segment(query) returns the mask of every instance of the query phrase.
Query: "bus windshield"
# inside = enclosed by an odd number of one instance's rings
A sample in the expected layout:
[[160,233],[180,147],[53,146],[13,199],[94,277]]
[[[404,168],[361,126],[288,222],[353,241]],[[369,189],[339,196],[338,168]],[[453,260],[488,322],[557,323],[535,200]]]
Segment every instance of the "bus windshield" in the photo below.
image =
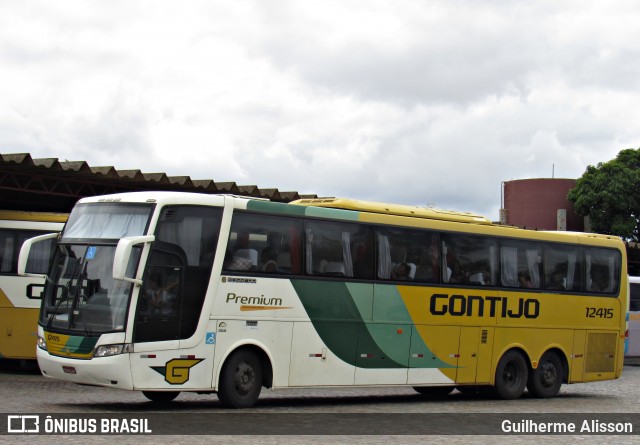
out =
[[[152,205],[97,203],[76,206],[70,216],[55,254],[44,293],[44,299],[40,316],[40,322],[46,329],[55,328],[72,333],[82,333],[86,335],[98,335],[102,333],[122,331],[125,329],[127,311],[131,297],[132,283],[114,280],[112,275],[114,255],[118,239],[125,236],[134,236],[143,234],[147,229],[151,213],[153,209]],[[138,245],[133,250],[129,268],[132,275],[138,265],[141,249]]]
[[150,215],[154,207],[149,204],[126,204],[104,203],[90,203],[76,206],[70,215],[62,236],[63,241],[71,239],[118,239],[128,236],[136,236],[144,234],[148,226]]
[[[127,282],[114,280],[112,276],[113,260],[116,245],[70,245],[60,244],[55,255],[50,276],[51,280],[46,285],[41,319],[41,323],[47,328],[53,327],[71,332],[79,332],[90,335],[124,330],[127,310],[131,296],[132,284]],[[138,247],[133,249],[130,267],[137,267],[141,249]]]

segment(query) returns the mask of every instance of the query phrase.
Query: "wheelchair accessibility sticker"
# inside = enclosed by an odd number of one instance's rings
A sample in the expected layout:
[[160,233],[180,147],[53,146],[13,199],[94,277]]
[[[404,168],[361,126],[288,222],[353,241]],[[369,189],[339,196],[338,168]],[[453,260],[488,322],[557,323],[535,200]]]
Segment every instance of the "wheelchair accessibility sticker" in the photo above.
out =
[[211,344],[211,345],[215,344],[216,340],[216,333],[214,332],[207,332],[206,337],[206,344]]
[[89,246],[86,252],[86,257],[85,255],[86,260],[92,260],[95,258],[96,252],[96,248],[95,246],[91,246],[90,248]]

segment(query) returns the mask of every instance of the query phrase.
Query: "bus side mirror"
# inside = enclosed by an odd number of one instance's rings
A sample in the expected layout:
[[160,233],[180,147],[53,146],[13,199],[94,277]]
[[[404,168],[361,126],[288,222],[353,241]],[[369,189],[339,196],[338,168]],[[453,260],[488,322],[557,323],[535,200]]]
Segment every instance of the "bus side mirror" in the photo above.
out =
[[38,236],[25,240],[21,247],[19,255],[17,273],[21,276],[36,277],[45,279],[47,275],[43,274],[35,274],[26,272],[30,252],[33,244],[51,239],[57,238],[59,235],[59,233],[51,233],[47,234]]
[[113,271],[113,279],[131,282],[140,285],[142,284],[142,280],[136,277],[127,277],[126,275],[131,255],[132,249],[134,245],[153,242],[155,240],[155,236],[135,236],[131,237],[125,237],[120,239],[117,246],[114,256]]

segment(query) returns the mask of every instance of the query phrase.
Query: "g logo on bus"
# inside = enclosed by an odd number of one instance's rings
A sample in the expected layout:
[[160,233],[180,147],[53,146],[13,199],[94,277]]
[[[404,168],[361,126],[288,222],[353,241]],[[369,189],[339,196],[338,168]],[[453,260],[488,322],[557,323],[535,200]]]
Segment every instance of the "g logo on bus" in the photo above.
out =
[[189,379],[190,369],[205,359],[198,358],[190,358],[188,359],[173,359],[167,362],[164,367],[150,367],[164,377],[166,382],[173,385],[185,384]]

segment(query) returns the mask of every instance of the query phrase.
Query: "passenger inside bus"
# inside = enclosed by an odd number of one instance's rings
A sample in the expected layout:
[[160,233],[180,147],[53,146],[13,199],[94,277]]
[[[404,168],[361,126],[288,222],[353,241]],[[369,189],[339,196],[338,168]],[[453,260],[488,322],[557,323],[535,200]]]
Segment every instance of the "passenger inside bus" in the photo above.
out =
[[524,288],[533,288],[533,285],[529,274],[522,272],[518,273],[519,287]]
[[151,315],[176,315],[176,297],[174,292],[179,282],[175,281],[161,287],[160,284],[161,277],[158,275],[151,275],[146,281],[144,293],[146,305],[146,314]]
[[277,272],[278,266],[276,261],[277,255],[275,249],[268,246],[261,250],[261,255],[262,271],[269,273],[273,273]]
[[548,280],[548,284],[545,289],[554,290],[565,290],[564,282],[565,278],[563,272],[556,269],[551,275]]
[[404,281],[402,280],[412,280],[416,265],[402,262],[398,264],[393,268],[392,273],[392,279]]
[[416,269],[415,278],[416,280],[426,282],[433,282],[437,280],[438,260],[438,256],[437,245],[434,244],[427,249],[423,249],[420,251],[418,264]]
[[238,233],[236,241],[233,248],[233,253],[227,252],[225,259],[227,269],[234,270],[255,270],[258,265],[258,251],[250,246],[249,240],[250,234],[244,231]]
[[594,265],[591,268],[591,279],[592,279],[589,291],[601,293],[609,291],[609,280],[607,275],[607,271],[602,266]]
[[447,270],[448,280],[445,282],[454,283],[468,283],[468,274],[464,270],[462,265],[456,253],[450,246],[445,257]]

